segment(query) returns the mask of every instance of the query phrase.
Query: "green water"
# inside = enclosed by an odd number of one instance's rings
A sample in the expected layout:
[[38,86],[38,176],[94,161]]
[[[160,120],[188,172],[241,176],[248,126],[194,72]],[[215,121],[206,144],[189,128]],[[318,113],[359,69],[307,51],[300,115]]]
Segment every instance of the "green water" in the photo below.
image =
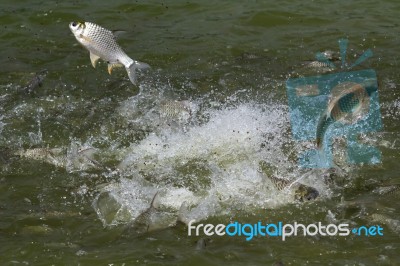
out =
[[[0,179],[0,265],[221,265],[225,263],[233,265],[400,265],[400,232],[383,223],[384,236],[366,237],[292,237],[283,242],[279,238],[259,237],[247,242],[243,237],[213,237],[205,248],[198,250],[195,243],[201,238],[187,235],[187,227],[179,225],[141,234],[123,234],[124,225],[104,226],[94,208],[93,202],[99,192],[99,185],[119,181],[120,175],[108,176],[103,169],[72,171],[43,162],[9,155],[13,150],[41,147],[66,147],[74,140],[90,143],[98,149],[122,149],[146,139],[153,131],[150,122],[141,120],[153,106],[153,102],[164,98],[197,101],[202,108],[222,109],[250,102],[287,104],[285,82],[292,75],[296,76],[304,61],[313,60],[316,52],[338,49],[338,38],[349,38],[349,61],[370,47],[375,54],[358,68],[372,68],[378,73],[379,95],[384,128],[377,139],[387,144],[378,147],[382,152],[382,163],[374,166],[368,165],[353,167],[344,183],[329,196],[306,204],[284,204],[277,208],[240,209],[220,215],[213,215],[201,222],[214,223],[272,221],[311,223],[320,221],[328,223],[329,212],[342,222],[346,221],[354,226],[372,225],[365,215],[380,212],[395,220],[400,220],[398,197],[375,195],[372,190],[381,184],[400,183],[398,146],[400,103],[398,61],[400,54],[398,23],[400,4],[396,1],[282,1],[203,1],[199,2],[177,1],[166,2],[148,1],[17,1],[2,0],[0,12],[0,65],[0,144],[2,151]],[[102,63],[93,70],[87,50],[78,45],[67,25],[74,20],[94,22],[110,29],[121,30],[117,41],[131,58],[151,64],[152,69],[139,75],[139,88],[131,85],[124,70],[115,70],[112,76],[108,76],[106,64]],[[182,176],[196,174],[205,179],[214,169],[203,167],[202,160],[176,166]],[[124,101],[141,95],[144,99],[133,117],[123,119],[116,113]],[[48,74],[40,88],[30,95],[20,90],[32,77],[32,73],[47,69]],[[107,154],[101,161],[110,169],[118,164],[122,157]],[[357,204],[338,208],[342,197]],[[228,164],[230,160],[246,160],[233,155],[219,164]],[[179,182],[180,187],[190,186],[191,180]],[[200,186],[210,186],[211,181],[200,181]]]

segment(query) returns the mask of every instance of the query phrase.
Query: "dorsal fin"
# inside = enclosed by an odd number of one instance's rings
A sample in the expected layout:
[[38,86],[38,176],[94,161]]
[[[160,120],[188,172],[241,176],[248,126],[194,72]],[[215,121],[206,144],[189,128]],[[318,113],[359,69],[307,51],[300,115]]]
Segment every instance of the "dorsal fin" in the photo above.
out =
[[111,31],[115,39],[116,39],[121,35],[127,32],[124,30],[113,30]]
[[155,204],[157,196],[158,196],[159,191],[157,191],[153,197],[153,198],[150,204],[150,209],[152,208],[156,208],[159,206]]

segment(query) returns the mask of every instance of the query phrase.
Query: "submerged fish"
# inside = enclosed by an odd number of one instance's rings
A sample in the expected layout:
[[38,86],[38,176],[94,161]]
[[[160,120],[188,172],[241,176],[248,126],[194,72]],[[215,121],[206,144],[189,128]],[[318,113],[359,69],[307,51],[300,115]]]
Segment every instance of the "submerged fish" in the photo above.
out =
[[184,120],[188,120],[190,118],[191,114],[191,106],[189,101],[164,101],[160,103],[160,117],[170,119]]
[[368,94],[365,88],[360,84],[354,84],[348,89],[344,90],[337,96],[331,99],[325,112],[321,116],[318,123],[316,133],[316,143],[318,148],[321,148],[325,134],[328,128],[334,123],[343,119],[348,115],[350,115],[354,117],[358,115],[365,102],[369,99]]
[[379,187],[373,190],[373,192],[383,196],[388,196],[399,197],[400,199],[400,184],[394,184],[396,185],[392,185]]
[[294,182],[286,179],[276,177],[268,167],[267,162],[266,164],[264,161],[260,162],[260,169],[263,174],[270,180],[279,191],[289,188],[293,189],[295,194],[294,199],[301,202],[308,201],[316,199],[319,195],[319,193],[315,188],[302,184],[298,182]]
[[94,167],[98,168],[102,165],[92,158],[93,157],[95,148],[80,148],[73,142],[69,148],[43,148],[21,149],[14,152],[13,154],[24,158],[29,159],[45,162],[53,165],[57,167],[65,168],[69,172],[86,169],[90,167]]
[[42,85],[42,83],[47,75],[48,73],[48,71],[46,70],[42,70],[34,75],[34,76],[23,89],[24,92],[28,94],[30,94],[36,90],[36,89]]
[[332,70],[334,70],[333,69],[332,65],[328,62],[314,61],[308,61],[303,64],[306,68],[310,68],[322,71],[322,72],[326,72]]
[[400,234],[400,220],[393,219],[385,214],[374,213],[369,216],[369,220],[373,222],[380,223],[381,223],[387,226],[393,231],[398,234]]
[[135,69],[142,69],[149,68],[149,65],[132,59],[125,53],[117,43],[114,34],[109,30],[90,22],[71,22],[69,26],[76,39],[90,52],[90,59],[94,68],[99,58],[105,60],[108,64],[108,72],[111,74],[113,68],[120,66],[125,66],[130,81],[134,84],[136,84],[136,80]]
[[65,167],[66,165],[67,160],[66,155],[66,150],[65,150],[61,148],[32,148],[34,149],[30,149],[24,150],[22,149],[15,152],[14,154],[28,159],[38,160],[39,161],[43,161],[47,163],[52,164],[58,167]]

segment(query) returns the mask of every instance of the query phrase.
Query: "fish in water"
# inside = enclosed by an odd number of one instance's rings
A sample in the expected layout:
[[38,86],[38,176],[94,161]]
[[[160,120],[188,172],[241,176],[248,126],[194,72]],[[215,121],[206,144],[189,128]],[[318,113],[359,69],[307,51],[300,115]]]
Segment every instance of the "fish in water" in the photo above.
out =
[[329,103],[327,108],[321,116],[318,123],[316,133],[316,143],[318,148],[321,148],[323,143],[324,137],[327,130],[334,122],[340,121],[348,115],[355,117],[359,115],[360,111],[365,104],[369,98],[367,91],[362,85],[357,83],[353,83],[351,87],[342,91],[338,96],[332,97]]
[[267,176],[277,189],[281,191],[290,187],[291,186],[294,190],[295,193],[294,198],[297,201],[301,202],[308,201],[316,199],[319,195],[319,193],[315,188],[302,184],[298,182],[293,183],[292,181],[274,176],[272,175],[268,175],[270,176]]
[[21,157],[28,159],[45,162],[53,165],[57,167],[66,168],[68,172],[85,169],[91,167],[100,168],[101,164],[94,160],[93,157],[95,149],[93,148],[80,148],[74,143],[72,143],[70,148],[43,148],[21,149],[17,150],[12,154]]
[[296,201],[300,201],[301,202],[313,200],[319,196],[319,192],[315,188],[302,184],[298,182],[294,182],[286,179],[276,177],[273,173],[270,166],[264,161],[259,162],[260,168],[260,172],[270,180],[279,191],[281,191],[285,189],[290,188],[294,189],[294,193],[295,193],[294,197]]
[[158,194],[158,192],[156,192],[151,201],[149,208],[148,208],[139,215],[127,229],[129,229],[125,231],[131,231],[132,229],[137,232],[142,233],[144,233],[153,230],[152,225],[154,217],[152,217],[156,215],[157,209],[156,201]]
[[164,101],[160,103],[160,116],[161,118],[172,119],[182,120],[184,121],[188,120],[191,116],[191,105],[189,101]]
[[48,71],[46,70],[42,70],[34,75],[34,76],[23,89],[23,90],[26,94],[30,94],[34,92],[37,88],[41,86],[48,73]]
[[333,70],[333,68],[330,63],[326,62],[314,61],[309,61],[302,64],[307,68],[315,69],[317,70],[321,70],[323,72],[327,72],[331,70]]
[[373,192],[383,196],[388,196],[399,197],[400,199],[400,184],[394,184],[396,185],[391,185],[379,187],[373,190]]
[[90,59],[94,68],[98,60],[101,59],[105,60],[108,64],[108,71],[110,75],[114,67],[125,66],[129,78],[132,83],[136,85],[136,79],[135,70],[149,68],[148,64],[134,60],[127,55],[117,43],[114,34],[109,30],[90,22],[71,22],[69,26],[76,39],[90,52]]
[[368,218],[368,220],[373,222],[375,223],[379,223],[383,224],[387,226],[393,231],[398,234],[400,234],[400,220],[393,219],[390,217],[384,214],[376,213],[372,213]]
[[67,152],[63,149],[61,148],[34,148],[32,149],[22,150],[17,150],[14,154],[24,158],[36,160],[41,161],[43,161],[47,163],[52,164],[58,167],[65,167],[67,159],[68,158],[63,154]]

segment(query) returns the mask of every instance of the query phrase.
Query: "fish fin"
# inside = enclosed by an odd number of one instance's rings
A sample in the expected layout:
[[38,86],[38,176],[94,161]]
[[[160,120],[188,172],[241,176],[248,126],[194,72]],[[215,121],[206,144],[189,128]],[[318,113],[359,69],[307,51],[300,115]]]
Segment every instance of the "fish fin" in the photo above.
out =
[[111,64],[112,63],[108,64],[108,71],[111,76],[111,74],[113,69],[117,67],[122,67],[123,65],[119,63],[115,63]]
[[92,40],[88,37],[85,36],[81,34],[78,36],[85,41],[87,43],[92,43]]
[[158,190],[153,197],[152,202],[151,200],[150,208],[154,208],[155,209],[159,207],[158,202],[156,204],[156,199],[158,199]]
[[116,39],[121,35],[126,33],[128,31],[122,30],[113,30],[111,31],[115,39]]
[[132,83],[132,84],[136,85],[136,75],[135,70],[138,69],[146,69],[151,67],[147,64],[142,62],[136,61],[134,61],[130,66],[126,67],[126,68],[128,75],[129,78]]
[[96,65],[96,63],[100,58],[100,57],[96,55],[91,52],[90,53],[90,58],[92,65],[95,69]]

